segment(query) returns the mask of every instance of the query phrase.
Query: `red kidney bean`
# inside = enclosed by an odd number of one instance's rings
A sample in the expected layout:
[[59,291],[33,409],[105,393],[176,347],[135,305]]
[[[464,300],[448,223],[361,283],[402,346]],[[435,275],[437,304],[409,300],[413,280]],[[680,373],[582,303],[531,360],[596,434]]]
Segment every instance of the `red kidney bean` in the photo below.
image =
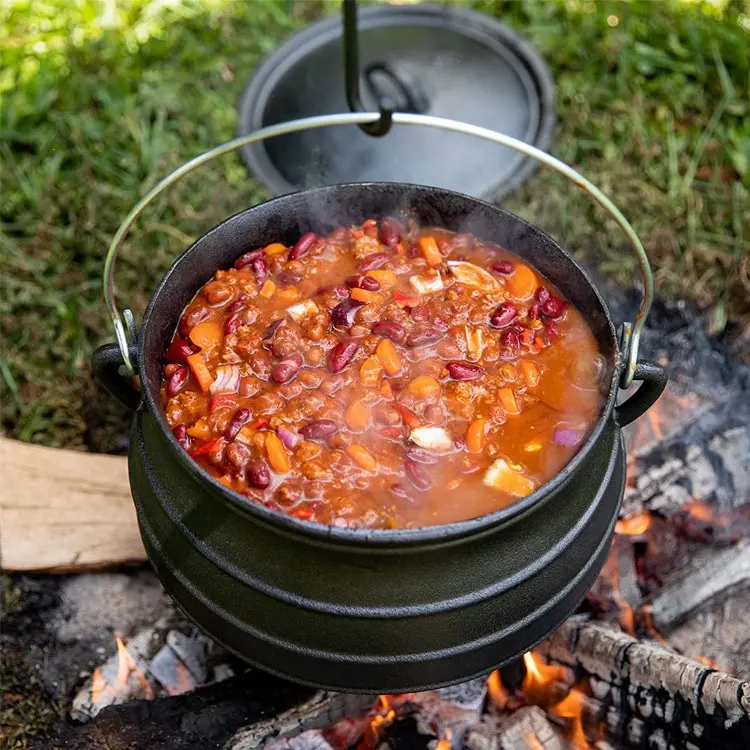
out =
[[301,270],[295,270],[283,269],[278,276],[279,282],[283,285],[292,285],[297,283],[304,278],[304,272]]
[[186,366],[182,366],[170,376],[167,382],[167,395],[171,397],[177,394],[185,384],[187,380],[189,372],[188,368]]
[[406,341],[407,346],[411,347],[415,347],[437,342],[444,336],[444,332],[436,328],[429,326],[421,326],[416,328],[407,336]]
[[358,267],[359,273],[365,273],[369,271],[381,268],[384,265],[392,258],[388,253],[375,253],[366,257],[359,263]]
[[518,333],[513,329],[507,329],[501,334],[500,339],[501,344],[513,350],[520,348],[520,339]]
[[247,480],[255,487],[261,489],[267,488],[270,484],[271,479],[269,469],[265,462],[260,459],[256,459],[249,464],[246,471]]
[[227,306],[226,313],[230,315],[240,312],[248,301],[248,296],[243,293],[238,296],[231,304]]
[[550,341],[554,340],[559,334],[559,325],[553,320],[548,320],[545,324],[545,328],[547,336]]
[[363,306],[362,302],[350,299],[345,299],[331,310],[331,321],[334,326],[345,328],[350,328],[354,323],[356,313],[359,308]]
[[188,452],[190,448],[190,439],[187,433],[187,429],[186,425],[182,424],[177,424],[173,429],[173,434],[182,447]]
[[338,425],[333,420],[327,419],[321,419],[310,422],[297,431],[307,440],[317,440],[326,439],[339,431]]
[[255,260],[259,258],[262,258],[264,254],[263,249],[257,249],[246,253],[239,257],[235,262],[234,266],[236,269],[240,269],[248,265]]
[[438,457],[426,450],[418,447],[410,447],[406,449],[405,454],[408,459],[417,463],[430,465],[438,463]]
[[528,310],[527,315],[529,319],[537,320],[541,320],[541,304],[535,300],[530,306]]
[[181,367],[177,364],[166,364],[163,369],[163,378],[167,379],[175,372]]
[[541,310],[544,315],[549,318],[556,319],[562,315],[565,305],[558,297],[550,296],[547,300],[542,303]]
[[372,327],[372,333],[376,335],[388,338],[395,343],[399,344],[403,344],[406,338],[406,331],[403,325],[393,320],[384,320],[375,323]]
[[277,384],[287,383],[294,378],[300,369],[303,363],[303,359],[301,354],[295,352],[276,363],[272,365],[270,375],[272,381]]
[[410,501],[410,498],[407,492],[400,483],[394,483],[390,488],[391,493],[397,497]]
[[457,361],[447,362],[446,367],[451,379],[459,381],[472,380],[480,377],[483,373],[483,369],[480,365]]
[[252,414],[250,410],[246,408],[240,408],[235,413],[229,422],[225,430],[224,436],[227,441],[231,441],[235,439],[241,428],[245,426],[252,418]]
[[395,247],[401,239],[403,232],[402,226],[394,220],[390,219],[386,219],[381,222],[379,230],[379,235],[381,242],[391,248]]
[[227,463],[229,463],[237,472],[241,472],[251,459],[252,455],[249,447],[241,442],[232,442],[226,447],[224,457]]
[[498,261],[492,265],[492,269],[498,273],[505,275],[513,273],[514,267],[512,263],[508,261]]
[[446,332],[450,328],[450,324],[441,317],[437,316],[433,318],[432,323],[435,328],[441,331]]
[[355,341],[350,339],[342,341],[335,346],[329,354],[328,361],[328,365],[331,372],[338,373],[345,369],[353,360],[359,349],[359,344]]
[[415,321],[420,322],[426,322],[429,318],[429,311],[426,306],[422,305],[417,305],[412,307],[410,311],[410,315]]
[[266,260],[262,258],[257,258],[251,261],[249,265],[257,284],[261,285],[268,275],[268,266]]
[[380,290],[380,283],[375,279],[367,276],[359,275],[356,275],[346,278],[346,285],[351,288],[361,288],[370,291],[376,291]]
[[411,460],[407,459],[404,464],[405,473],[417,489],[422,490],[427,490],[432,486],[432,482],[430,478],[427,474],[418,464]]
[[224,335],[228,335],[233,334],[240,325],[242,321],[239,313],[233,313],[225,322],[223,327],[223,331]]
[[168,347],[165,358],[167,362],[183,364],[186,362],[188,356],[197,352],[198,348],[188,341],[184,339],[175,339]]
[[499,328],[504,328],[514,321],[518,313],[514,304],[510,302],[504,302],[497,307],[490,317],[489,322],[492,327]]
[[182,323],[189,331],[191,329],[201,322],[208,318],[209,314],[209,310],[205,305],[200,305],[190,310],[187,314],[186,314]]
[[549,291],[546,287],[540,286],[536,290],[534,295],[535,299],[540,305],[544,303],[551,297],[551,293]]
[[296,260],[308,254],[312,248],[313,245],[318,238],[316,234],[312,232],[308,232],[297,241],[293,247],[289,255],[289,260]]

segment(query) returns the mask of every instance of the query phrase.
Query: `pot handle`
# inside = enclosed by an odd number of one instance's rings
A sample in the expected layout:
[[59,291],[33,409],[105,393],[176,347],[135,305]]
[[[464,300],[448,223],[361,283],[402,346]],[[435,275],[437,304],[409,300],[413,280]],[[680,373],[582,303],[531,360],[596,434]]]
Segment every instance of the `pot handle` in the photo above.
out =
[[96,349],[92,355],[92,364],[95,379],[115,398],[127,408],[134,411],[138,408],[142,394],[134,385],[132,376],[121,373],[121,368],[126,367],[118,344],[106,344]]
[[621,404],[615,407],[614,418],[617,425],[622,428],[634,421],[644,414],[658,399],[666,388],[668,381],[668,375],[665,369],[659,364],[649,361],[638,361],[633,376],[633,381],[643,381],[637,391]]
[[[652,304],[654,292],[653,277],[645,250],[630,223],[608,197],[592,183],[569,166],[547,153],[527,143],[486,128],[455,120],[419,114],[397,112],[391,116],[394,125],[430,127],[480,138],[512,149],[553,169],[581,188],[609,213],[627,236],[639,263],[643,285],[643,297],[634,323],[624,322],[622,326],[621,351],[623,366],[619,383],[622,388],[629,388],[638,366],[639,339]],[[123,322],[115,301],[114,282],[114,270],[116,259],[124,238],[147,205],[174,183],[203,164],[245,146],[271,138],[312,129],[348,125],[371,125],[380,121],[380,113],[352,112],[309,117],[265,127],[254,132],[227,142],[205,152],[180,166],[151,189],[133,208],[115,233],[106,256],[103,275],[105,303],[110,315],[124,365],[131,374],[136,373],[135,360],[130,354],[136,337],[130,310],[124,310],[127,326]]]

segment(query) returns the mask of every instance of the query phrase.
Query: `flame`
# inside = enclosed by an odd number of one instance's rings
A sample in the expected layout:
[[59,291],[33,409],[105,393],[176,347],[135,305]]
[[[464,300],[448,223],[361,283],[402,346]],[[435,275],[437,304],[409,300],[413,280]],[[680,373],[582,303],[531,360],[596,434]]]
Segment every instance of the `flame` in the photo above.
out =
[[192,676],[186,667],[181,661],[176,662],[177,679],[175,684],[167,685],[163,686],[166,693],[172,696],[181,695],[190,692],[196,688],[196,683]]
[[711,508],[707,505],[696,501],[686,505],[685,509],[692,518],[707,523],[717,523],[721,524],[726,523],[726,519],[722,516],[715,514]]
[[495,670],[489,676],[487,684],[490,697],[494,705],[501,710],[505,708],[510,697],[502,682],[499,671]]
[[650,516],[647,511],[640,511],[634,515],[616,522],[615,532],[618,534],[632,536],[636,536],[644,534],[649,527],[651,522]]
[[107,682],[99,668],[95,669],[92,678],[91,698],[93,705],[102,707],[120,702],[125,699],[129,698],[132,691],[128,688],[131,676],[135,676],[139,684],[138,694],[148,700],[153,700],[155,696],[152,687],[121,639],[117,636],[116,640],[117,650],[117,676],[111,683]]
[[703,656],[698,656],[694,659],[704,665],[710,668],[715,669],[721,671],[727,671],[722,667],[720,667],[717,662],[707,657]]
[[646,414],[655,437],[660,441],[665,440],[661,426],[661,422],[659,414],[659,402],[653,404],[651,408],[647,410]]
[[451,729],[446,729],[444,737],[440,739],[435,748],[435,750],[452,750],[452,733]]
[[568,694],[565,699],[558,703],[553,709],[554,713],[563,718],[571,720],[570,731],[571,735],[570,740],[570,747],[574,750],[587,750],[591,747],[583,731],[582,716],[584,705],[584,697],[583,693],[574,688]]
[[381,741],[384,730],[396,717],[396,712],[392,706],[390,696],[386,695],[380,695],[375,710],[375,714],[370,722],[360,747],[373,748],[378,747]]
[[622,630],[631,635],[635,635],[635,620],[633,610],[621,593],[619,587],[619,572],[617,558],[617,552],[614,546],[600,575],[599,576],[609,581],[612,600],[618,608],[619,616],[619,623]]
[[544,705],[554,701],[554,691],[558,688],[558,684],[565,681],[566,671],[563,667],[544,663],[538,656],[534,656],[531,652],[526,652],[523,657],[526,671],[522,686],[522,690],[525,696],[532,702]]

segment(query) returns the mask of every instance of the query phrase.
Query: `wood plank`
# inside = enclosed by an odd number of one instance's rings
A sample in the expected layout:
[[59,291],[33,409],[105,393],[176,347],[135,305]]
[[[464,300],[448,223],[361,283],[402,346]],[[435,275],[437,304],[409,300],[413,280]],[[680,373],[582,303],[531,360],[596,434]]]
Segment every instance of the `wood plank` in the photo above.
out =
[[0,564],[4,570],[66,572],[146,561],[146,555],[140,538],[128,480],[126,458],[56,449],[0,438],[0,469],[2,473],[2,488],[0,492]]

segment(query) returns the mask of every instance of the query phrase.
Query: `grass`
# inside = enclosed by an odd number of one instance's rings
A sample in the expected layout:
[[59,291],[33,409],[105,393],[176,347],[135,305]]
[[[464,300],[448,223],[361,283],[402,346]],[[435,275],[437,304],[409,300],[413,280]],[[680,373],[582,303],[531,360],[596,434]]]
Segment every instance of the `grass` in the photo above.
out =
[[[11,437],[50,445],[103,450],[119,447],[126,417],[93,387],[88,361],[92,347],[113,339],[101,300],[100,275],[108,241],[139,196],[183,160],[235,135],[235,101],[255,67],[284,37],[314,17],[338,9],[334,3],[281,0],[170,0],[41,0],[14,0],[0,9],[2,206],[0,322],[3,431]],[[653,260],[659,290],[665,295],[690,297],[736,321],[750,318],[750,93],[748,89],[750,9],[747,2],[638,2],[615,4],[585,0],[526,0],[522,2],[475,2],[475,7],[498,16],[536,44],[548,60],[557,84],[559,127],[553,151],[603,188],[633,221]],[[265,196],[234,155],[176,185],[168,197],[148,209],[127,241],[118,270],[118,296],[140,314],[157,279],[186,244],[222,218]],[[549,172],[540,172],[505,203],[583,253],[623,283],[633,278],[635,266],[618,231],[586,199]]]

